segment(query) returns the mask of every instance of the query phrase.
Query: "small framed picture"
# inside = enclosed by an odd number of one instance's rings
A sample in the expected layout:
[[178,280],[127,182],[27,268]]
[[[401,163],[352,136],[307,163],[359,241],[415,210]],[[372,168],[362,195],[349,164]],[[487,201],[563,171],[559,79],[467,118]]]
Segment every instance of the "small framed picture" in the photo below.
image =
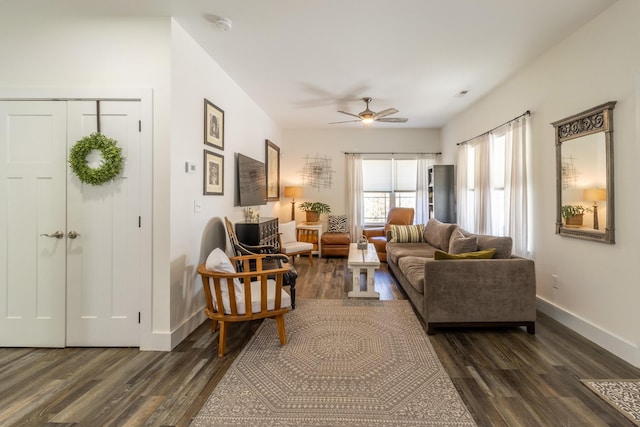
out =
[[224,111],[206,99],[204,99],[204,139],[206,144],[222,150],[224,149]]
[[224,195],[224,157],[216,153],[204,150],[204,166],[203,170],[204,184],[204,195]]
[[269,140],[265,140],[265,156],[266,162],[265,166],[266,170],[267,200],[270,201],[277,201],[280,197],[280,148]]

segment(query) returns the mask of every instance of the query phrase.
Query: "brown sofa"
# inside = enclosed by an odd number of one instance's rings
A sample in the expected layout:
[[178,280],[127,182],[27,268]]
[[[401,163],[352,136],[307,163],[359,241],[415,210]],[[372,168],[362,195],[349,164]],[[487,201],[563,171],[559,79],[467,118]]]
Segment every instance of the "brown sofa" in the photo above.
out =
[[[526,327],[530,334],[535,334],[536,308],[536,286],[534,264],[531,260],[512,255],[512,241],[510,237],[502,237],[471,234],[454,224],[447,224],[431,219],[424,228],[423,241],[414,243],[388,242],[386,246],[388,266],[420,316],[424,320],[429,334],[433,334],[438,327],[517,325]],[[495,247],[495,255],[490,259],[433,259],[437,250],[449,253],[464,251],[469,252],[484,250]]]
[[384,227],[372,228],[363,230],[363,234],[367,237],[369,243],[373,243],[380,261],[385,263],[387,258],[386,251],[387,235],[391,224],[398,225],[409,225],[413,223],[414,215],[414,208],[393,208],[389,210],[386,223]]

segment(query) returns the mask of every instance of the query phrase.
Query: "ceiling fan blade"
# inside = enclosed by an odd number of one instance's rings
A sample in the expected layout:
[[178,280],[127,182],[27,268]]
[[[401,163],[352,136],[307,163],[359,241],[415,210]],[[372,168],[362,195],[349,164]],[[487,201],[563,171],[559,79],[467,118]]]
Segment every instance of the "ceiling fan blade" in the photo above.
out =
[[360,116],[356,114],[351,113],[339,110],[337,111],[340,113],[341,113],[355,117],[359,118],[360,120]]
[[384,117],[389,115],[394,114],[398,112],[398,110],[394,108],[389,108],[376,113],[375,112],[375,117],[378,118]]
[[408,121],[408,118],[381,118],[376,120],[379,122],[388,122],[399,123],[403,123]]
[[350,122],[361,122],[362,120],[358,119],[360,120],[349,120],[345,121],[331,122],[327,124],[349,123]]

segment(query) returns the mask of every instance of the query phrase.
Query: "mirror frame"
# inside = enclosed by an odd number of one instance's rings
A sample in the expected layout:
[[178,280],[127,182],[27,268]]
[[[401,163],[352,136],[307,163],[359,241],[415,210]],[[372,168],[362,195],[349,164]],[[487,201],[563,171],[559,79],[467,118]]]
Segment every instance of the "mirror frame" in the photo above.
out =
[[[611,101],[606,103],[558,121],[551,123],[555,129],[556,159],[556,234],[575,238],[614,244],[615,240],[614,231],[614,174],[613,151],[613,111],[616,101]],[[562,143],[576,138],[604,131],[605,140],[606,182],[606,224],[604,232],[594,230],[570,228],[563,226],[561,213],[562,201]]]

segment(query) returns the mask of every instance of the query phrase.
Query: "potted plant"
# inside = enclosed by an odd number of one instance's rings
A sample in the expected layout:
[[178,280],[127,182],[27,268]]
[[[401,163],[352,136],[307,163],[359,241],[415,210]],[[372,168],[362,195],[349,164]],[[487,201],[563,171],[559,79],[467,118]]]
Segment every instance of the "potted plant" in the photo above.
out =
[[585,207],[581,205],[565,205],[561,207],[561,214],[565,221],[565,225],[569,227],[578,227],[583,225],[583,216],[585,212],[591,212],[591,209]]
[[304,202],[299,204],[298,208],[306,213],[306,223],[315,223],[319,222],[319,216],[322,214],[331,212],[331,209],[329,205],[324,203],[318,202]]

